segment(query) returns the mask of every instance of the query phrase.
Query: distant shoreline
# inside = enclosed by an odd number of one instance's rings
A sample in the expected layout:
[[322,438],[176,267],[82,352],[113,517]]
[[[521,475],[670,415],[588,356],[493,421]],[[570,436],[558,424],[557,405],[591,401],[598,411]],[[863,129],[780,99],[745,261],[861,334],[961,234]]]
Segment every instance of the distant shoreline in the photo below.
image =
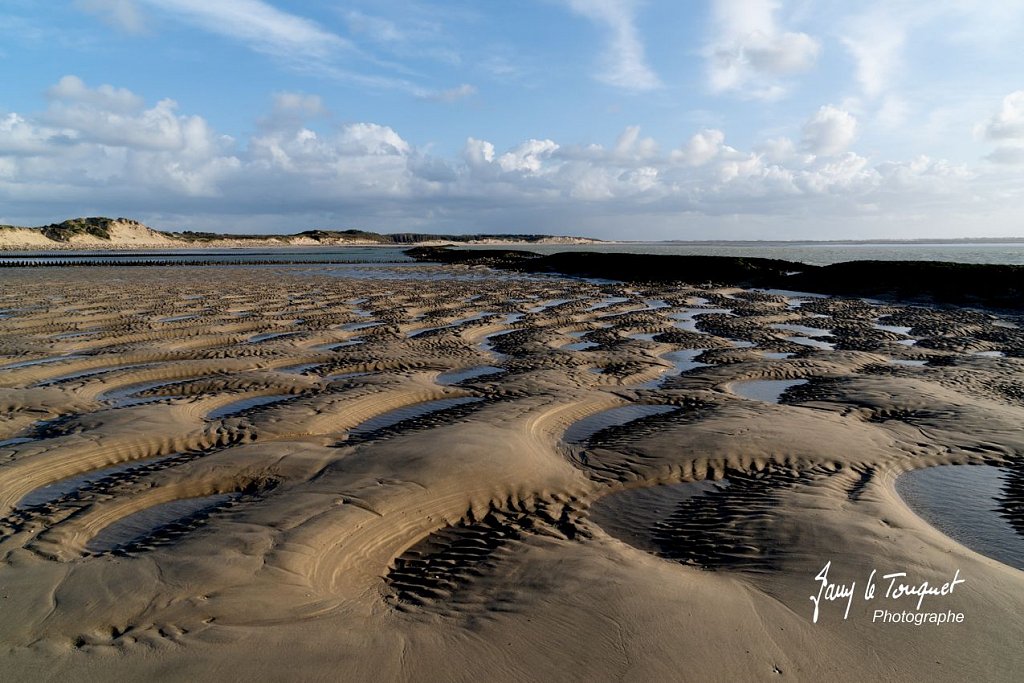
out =
[[779,245],[785,246],[806,245],[850,246],[865,245],[902,245],[915,246],[938,245],[1005,244],[1024,244],[1024,237],[990,237],[968,238],[928,238],[894,239],[832,240],[674,240],[652,241],[620,241],[615,243],[626,244],[635,244],[653,243],[704,246],[746,246]]
[[378,233],[355,229],[315,229],[289,234],[235,234],[186,231],[176,232],[156,230],[130,218],[75,218],[46,226],[26,227],[0,224],[0,252],[23,252],[27,254],[74,251],[135,252],[158,250],[175,252],[220,250],[291,249],[357,247],[378,247],[405,248],[425,246],[487,247],[494,246],[572,246],[595,245],[634,247],[657,246],[739,248],[787,247],[900,246],[983,246],[1024,244],[1024,237],[1002,237],[809,240],[609,240],[580,236],[527,233],[480,234],[439,234],[412,232]]
[[1024,238],[992,238],[932,240],[819,240],[769,241],[721,240],[713,241],[701,240],[637,241],[580,239],[555,237],[532,240],[504,240],[500,239],[459,242],[444,240],[399,243],[359,242],[292,243],[279,241],[277,237],[270,236],[266,239],[246,238],[237,242],[230,240],[173,244],[139,243],[54,243],[43,245],[14,245],[0,243],[0,256],[31,256],[64,255],[69,252],[110,256],[134,254],[155,255],[179,255],[192,252],[205,253],[220,251],[254,254],[265,252],[325,250],[355,248],[382,249],[403,249],[421,247],[485,248],[506,246],[519,248],[573,246],[615,246],[638,247],[666,245],[684,247],[753,248],[761,247],[782,248],[803,246],[808,248],[889,246],[894,247],[1024,245]]

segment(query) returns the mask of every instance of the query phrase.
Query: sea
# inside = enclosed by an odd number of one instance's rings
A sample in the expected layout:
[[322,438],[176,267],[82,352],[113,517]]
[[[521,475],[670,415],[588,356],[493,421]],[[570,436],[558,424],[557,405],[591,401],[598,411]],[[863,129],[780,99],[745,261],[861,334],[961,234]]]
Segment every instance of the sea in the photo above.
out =
[[[1024,265],[1024,242],[878,243],[795,242],[611,242],[584,244],[541,244],[459,245],[459,249],[519,249],[544,254],[571,251],[676,255],[699,255],[770,258],[816,265],[826,265],[853,260],[928,261],[991,264]],[[411,263],[412,259],[404,254],[405,247],[379,246],[354,246],[350,247],[307,247],[228,249],[101,251],[0,252],[0,265],[49,265],[87,263],[150,263],[199,264],[212,262],[237,265],[327,263],[355,264]]]
[[[856,260],[911,261],[932,261],[991,264],[1024,265],[1024,242],[958,242],[954,243],[896,242],[869,243],[865,242],[684,242],[673,241],[669,242],[622,242],[572,245],[550,244],[517,246],[513,248],[548,254],[567,251],[583,251],[677,255],[697,255],[770,258],[816,265],[825,265]],[[495,248],[469,246],[464,248]]]

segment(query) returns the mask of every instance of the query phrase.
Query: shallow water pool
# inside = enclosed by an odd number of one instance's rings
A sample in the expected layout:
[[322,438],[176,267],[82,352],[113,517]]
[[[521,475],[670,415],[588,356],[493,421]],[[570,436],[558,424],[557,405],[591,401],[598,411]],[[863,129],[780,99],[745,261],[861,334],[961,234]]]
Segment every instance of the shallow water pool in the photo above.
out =
[[910,471],[899,476],[895,484],[897,492],[914,512],[947,535],[967,547],[1015,568],[1024,570],[1024,512],[1021,507],[1021,497],[1024,490],[1024,472],[1013,472],[1006,468],[986,465],[945,465]]

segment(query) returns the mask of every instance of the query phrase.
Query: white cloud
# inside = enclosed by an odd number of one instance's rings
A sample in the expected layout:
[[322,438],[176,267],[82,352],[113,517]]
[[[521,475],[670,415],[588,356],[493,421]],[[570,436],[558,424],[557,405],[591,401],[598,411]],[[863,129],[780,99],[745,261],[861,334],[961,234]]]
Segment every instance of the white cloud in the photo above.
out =
[[0,155],[18,156],[25,155],[36,155],[43,156],[59,152],[56,141],[61,134],[59,130],[42,126],[30,121],[16,113],[8,113],[0,119]]
[[587,202],[600,202],[614,199],[616,179],[614,174],[605,169],[584,163],[575,162],[567,164],[560,169],[560,180],[565,188],[562,192],[571,199]]
[[371,123],[355,123],[344,126],[340,137],[341,147],[349,154],[378,156],[379,155],[406,156],[411,150],[411,145],[389,127]]
[[[244,156],[249,165],[244,174],[267,180],[277,178],[282,188],[291,188],[294,192],[296,184],[305,186],[300,191],[304,194],[320,183],[345,182],[347,187],[377,188],[402,186],[405,182],[407,161],[412,151],[412,147],[391,128],[371,123],[352,123],[325,134],[303,127],[282,129],[265,133],[252,139]],[[348,190],[339,187],[336,191],[343,194]]]
[[871,8],[863,14],[843,20],[841,41],[855,61],[856,78],[865,96],[872,99],[881,95],[889,88],[894,77],[902,65],[902,54],[906,37],[906,18],[893,13],[883,6]]
[[1003,100],[999,111],[994,114],[983,127],[984,136],[991,140],[1024,140],[1024,90],[1018,90],[1007,95]]
[[657,143],[651,137],[640,138],[640,126],[628,126],[618,138],[615,147],[615,154],[622,158],[643,160],[655,156],[658,151]]
[[712,11],[713,35],[705,50],[708,66],[709,86],[714,93],[733,92],[745,97],[768,100],[778,99],[787,93],[788,85],[783,78],[812,69],[821,53],[821,44],[817,39],[805,33],[785,30],[779,27],[775,17],[781,5],[774,0],[715,0]]
[[50,107],[46,116],[47,121],[70,131],[69,136],[74,140],[112,146],[128,146],[138,148],[174,150],[182,148],[184,127],[189,121],[181,118],[176,114],[177,105],[174,100],[160,100],[153,108],[131,113],[125,113],[94,107],[59,102]]
[[541,171],[546,159],[559,149],[559,145],[550,139],[543,140],[531,139],[497,158],[497,163],[505,172],[518,172],[526,174],[536,174]]
[[610,33],[610,39],[606,51],[606,62],[603,69],[597,76],[598,80],[622,89],[640,91],[652,90],[661,86],[660,79],[646,62],[644,47],[635,24],[636,4],[633,0],[565,0],[571,10],[608,29]]
[[114,87],[110,85],[102,85],[96,88],[89,88],[78,76],[68,75],[63,77],[53,86],[46,91],[47,96],[52,100],[75,102],[98,107],[114,111],[132,111],[140,108],[144,102],[142,98],[126,89]]
[[975,127],[975,132],[986,139],[996,142],[997,146],[986,158],[990,161],[1000,164],[1024,164],[1024,90],[1017,90],[1003,98],[1000,108],[987,121]]
[[207,0],[139,0],[156,9],[171,13],[207,31],[234,39],[244,43],[255,50],[290,59],[326,59],[336,51],[353,49],[351,43],[306,18],[280,10],[261,0],[218,0],[214,2]]
[[181,150],[191,145],[212,145],[213,133],[200,117],[182,117],[176,113],[177,105],[173,100],[163,99],[151,108],[146,109],[142,98],[129,91],[106,85],[91,89],[77,76],[66,76],[46,92],[51,104],[41,119],[59,131],[66,143],[88,143],[156,150]]
[[851,152],[847,152],[826,161],[811,170],[800,173],[798,177],[799,182],[808,190],[817,193],[831,193],[840,194],[844,191],[857,187],[870,186],[877,183],[878,175],[877,171],[869,167],[867,159]]
[[716,129],[705,129],[692,136],[688,142],[681,149],[673,151],[672,159],[692,166],[702,166],[721,154],[723,150],[728,149],[724,145],[725,133]]
[[91,88],[75,76],[66,76],[46,92],[50,101],[48,110],[33,119],[12,113],[0,121],[0,154],[15,154],[18,173],[24,186],[31,186],[34,179],[41,186],[88,186],[100,181],[113,183],[117,192],[141,185],[172,194],[191,196],[217,196],[217,179],[240,166],[234,155],[234,140],[215,134],[202,117],[178,115],[176,102],[166,99],[147,109],[142,98],[129,91],[107,85]]
[[475,169],[483,168],[492,163],[495,157],[495,150],[494,145],[490,142],[469,137],[466,142],[463,152],[463,157],[468,166]]
[[834,156],[846,150],[856,137],[857,129],[857,120],[848,112],[830,105],[824,105],[804,124],[802,131],[802,147],[811,154],[823,156]]
[[878,172],[893,189],[915,189],[925,186],[935,187],[944,184],[952,189],[961,181],[973,179],[974,175],[965,167],[953,164],[947,161],[933,159],[925,155],[920,155],[910,160],[903,162],[883,162],[877,166]]
[[771,163],[782,164],[789,162],[796,157],[796,147],[793,141],[786,137],[768,139],[760,143],[755,149],[765,160]]

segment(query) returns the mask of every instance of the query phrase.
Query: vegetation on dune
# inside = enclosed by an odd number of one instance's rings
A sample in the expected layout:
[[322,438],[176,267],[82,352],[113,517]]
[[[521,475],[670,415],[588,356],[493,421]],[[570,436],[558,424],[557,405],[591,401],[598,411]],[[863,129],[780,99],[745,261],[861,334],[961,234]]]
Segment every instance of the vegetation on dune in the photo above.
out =
[[337,240],[370,241],[380,243],[390,243],[386,236],[376,233],[355,229],[341,230],[343,231],[334,230],[316,229],[297,233],[297,237],[309,238],[319,242]]
[[253,240],[266,239],[273,236],[261,235],[226,235],[218,233],[185,230],[184,232],[161,233],[170,238],[190,242],[199,242],[203,243],[226,239],[239,240]]
[[479,234],[457,235],[444,235],[417,233],[395,233],[386,235],[393,244],[408,244],[433,241],[471,242],[475,241],[490,240],[531,243],[549,239],[551,235],[527,234]]
[[44,226],[40,229],[46,237],[59,242],[68,242],[75,236],[85,234],[104,239],[110,240],[109,219],[95,218],[77,218],[65,221],[61,223]]
[[366,243],[406,245],[424,242],[439,241],[462,243],[484,240],[492,240],[529,243],[542,241],[550,235],[484,234],[457,235],[418,233],[397,233],[385,234],[355,229],[338,230],[324,229],[315,229],[292,234],[233,234],[187,231],[176,233],[168,233],[169,236],[191,242],[209,242],[219,240],[256,240],[306,238],[322,243],[344,242],[348,241]]
[[88,235],[107,240],[111,239],[110,226],[116,222],[131,224],[142,228],[146,227],[132,219],[122,218],[113,219],[105,217],[86,217],[70,219],[62,222],[41,227],[39,229],[47,238],[60,242],[68,242],[74,237],[80,235]]

